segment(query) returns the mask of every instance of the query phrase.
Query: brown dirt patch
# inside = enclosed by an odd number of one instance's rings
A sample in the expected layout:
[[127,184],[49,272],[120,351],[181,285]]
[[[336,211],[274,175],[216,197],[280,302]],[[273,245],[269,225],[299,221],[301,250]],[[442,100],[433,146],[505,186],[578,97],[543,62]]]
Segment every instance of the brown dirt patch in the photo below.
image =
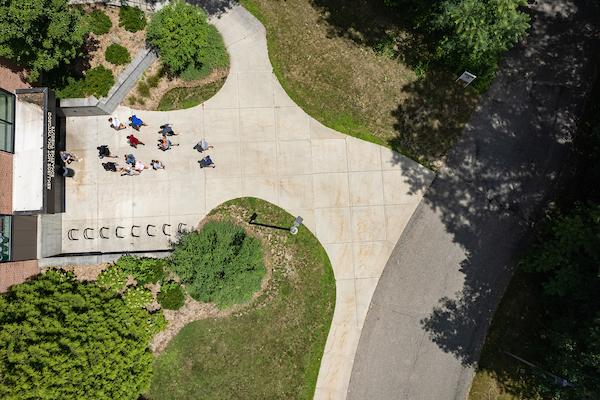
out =
[[115,43],[127,48],[132,60],[145,46],[146,29],[136,32],[130,32],[119,26],[119,7],[111,6],[106,6],[99,4],[87,5],[84,9],[87,13],[96,10],[100,10],[106,13],[112,21],[112,28],[108,33],[98,36],[90,32],[89,41],[89,45],[91,50],[88,54],[91,68],[101,65],[112,71],[115,78],[127,67],[127,64],[123,65],[114,65],[105,60],[105,51],[111,44]]
[[81,282],[91,281],[95,281],[100,273],[111,265],[110,263],[102,263],[104,264],[90,265],[70,265],[58,267],[51,267],[43,268],[42,272],[51,269],[58,269],[74,273],[76,279]]
[[[126,105],[135,107],[136,109],[153,111],[158,109],[158,106],[164,94],[175,88],[194,88],[208,85],[224,78],[228,75],[229,69],[227,68],[213,70],[209,75],[202,79],[190,81],[186,81],[178,77],[169,76],[162,72],[162,66],[159,58],[149,67],[126,97],[124,101]],[[162,75],[156,87],[150,89],[150,95],[146,96],[140,93],[138,84],[141,82],[146,83],[149,77],[156,76],[157,74]]]
[[25,69],[18,66],[13,62],[4,58],[0,58],[0,87],[8,91],[12,92],[16,89],[31,88],[30,84],[26,80],[27,72]]

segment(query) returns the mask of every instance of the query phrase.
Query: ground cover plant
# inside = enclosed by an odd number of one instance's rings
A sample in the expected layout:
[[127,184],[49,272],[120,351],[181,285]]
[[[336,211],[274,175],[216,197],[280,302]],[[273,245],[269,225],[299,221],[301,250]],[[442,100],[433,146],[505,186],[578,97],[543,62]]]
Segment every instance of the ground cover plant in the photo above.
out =
[[106,290],[92,282],[78,282],[70,272],[48,271],[29,282],[14,286],[7,295],[0,296],[0,397],[8,399],[67,399],[72,398],[105,399],[137,399],[147,389],[152,373],[152,355],[147,346],[153,335],[164,327],[165,322],[161,313],[150,313],[136,302],[126,300],[130,295],[128,290],[122,296],[112,291]]
[[128,64],[131,60],[129,52],[126,48],[120,45],[115,43],[116,44],[112,44],[106,49],[105,54],[106,61],[116,65],[121,65]]
[[338,131],[391,147],[429,166],[436,166],[460,135],[476,104],[478,94],[471,88],[464,89],[454,83],[455,73],[444,67],[431,67],[427,65],[431,50],[424,36],[401,17],[412,12],[410,7],[388,8],[382,1],[302,0],[283,2],[275,2],[268,0],[241,0],[242,4],[254,14],[266,26],[270,60],[278,79],[290,97],[314,118]]
[[247,234],[244,229],[228,221],[210,221],[203,226],[201,230],[184,233],[179,239],[171,256],[170,268],[178,275],[191,297],[201,302],[214,302],[221,308],[248,301],[259,288],[265,272],[262,247],[257,239]]
[[297,235],[292,236],[287,231],[246,224],[252,213],[257,212],[257,222],[288,228],[295,218],[275,205],[256,199],[246,198],[229,201],[214,210],[209,217],[219,220],[229,219],[249,230],[261,240],[272,270],[267,286],[252,302],[223,317],[196,321],[185,326],[156,360],[153,382],[146,396],[151,399],[176,399],[180,400],[204,398],[217,399],[313,399],[320,362],[333,314],[335,299],[335,281],[327,255],[317,239],[306,228],[301,228]]
[[128,31],[132,32],[136,32],[141,30],[146,27],[147,21],[145,15],[143,11],[137,7],[133,7],[125,5],[122,5],[119,10],[119,25]]

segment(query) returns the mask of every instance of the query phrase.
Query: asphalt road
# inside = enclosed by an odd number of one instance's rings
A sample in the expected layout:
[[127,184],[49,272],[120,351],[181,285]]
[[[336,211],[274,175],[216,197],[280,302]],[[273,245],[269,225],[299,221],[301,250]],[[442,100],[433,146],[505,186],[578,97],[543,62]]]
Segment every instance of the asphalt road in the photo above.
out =
[[509,280],[532,223],[553,193],[569,161],[571,141],[588,92],[596,75],[594,55],[600,54],[600,15],[593,1],[548,1],[539,1],[531,8],[532,24],[529,37],[509,53],[498,76],[465,130],[463,137],[449,155],[446,165],[427,192],[396,246],[376,289],[358,347],[347,398],[351,400],[420,399],[466,399],[490,321]]

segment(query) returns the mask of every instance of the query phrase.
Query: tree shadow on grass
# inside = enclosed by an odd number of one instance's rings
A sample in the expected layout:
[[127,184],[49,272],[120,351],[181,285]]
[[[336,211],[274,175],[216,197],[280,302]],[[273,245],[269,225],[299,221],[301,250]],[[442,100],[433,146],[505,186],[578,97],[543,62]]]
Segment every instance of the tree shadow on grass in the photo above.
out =
[[432,71],[422,78],[403,87],[403,91],[407,96],[407,100],[391,113],[397,121],[394,125],[397,135],[388,141],[392,149],[410,156],[421,163],[432,166],[437,160],[441,160],[460,136],[465,125],[476,106],[478,97],[476,92],[470,88],[464,88],[454,81],[454,77],[447,73]]
[[381,1],[355,0],[351,1],[337,0],[310,0],[313,5],[321,13],[321,22],[327,24],[330,36],[342,37],[353,41],[360,45],[368,46],[378,52],[400,61],[411,68],[422,68],[430,62],[433,44],[432,39],[417,28],[417,24],[429,10],[431,1],[412,2],[395,8],[388,7]]

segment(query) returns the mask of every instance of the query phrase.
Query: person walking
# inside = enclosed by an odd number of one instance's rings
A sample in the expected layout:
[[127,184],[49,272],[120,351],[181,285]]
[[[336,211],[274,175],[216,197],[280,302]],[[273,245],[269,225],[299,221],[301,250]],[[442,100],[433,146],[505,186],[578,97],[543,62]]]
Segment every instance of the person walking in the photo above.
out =
[[200,165],[200,168],[211,167],[211,168],[215,168],[216,166],[210,156],[208,155],[202,159],[198,161]]
[[105,157],[108,158],[118,158],[118,156],[113,156],[110,151],[108,146],[106,145],[100,145],[102,146],[98,146],[97,149],[99,153],[99,158],[102,159]]
[[201,141],[196,144],[193,148],[197,150],[198,152],[202,153],[202,152],[212,148],[214,148],[214,146],[208,144],[206,140],[203,138]]
[[134,155],[132,154],[128,154],[124,156],[126,164],[128,164],[134,166],[136,162],[136,159]]
[[137,145],[146,145],[131,133],[127,138],[131,147],[136,148],[137,148]]
[[130,124],[129,125],[134,129],[138,131],[139,131],[141,126],[146,126],[146,124],[139,118],[135,115],[131,115],[133,116],[129,117]]
[[157,160],[151,160],[150,166],[151,165],[153,169],[154,170],[165,169],[165,167],[163,163],[161,161]]
[[109,117],[108,120],[111,127],[117,131],[124,129],[126,129],[126,126],[116,117]]
[[158,132],[160,133],[164,136],[172,136],[179,135],[174,132],[172,127],[171,124],[167,123],[165,124],[160,126],[161,130]]
[[163,151],[167,151],[168,150],[173,146],[179,146],[179,144],[175,144],[170,141],[166,136],[163,136],[160,140],[159,138],[158,148]]
[[64,163],[69,164],[72,162],[78,162],[82,160],[82,159],[78,157],[73,153],[65,151],[60,151],[60,157],[61,159]]

